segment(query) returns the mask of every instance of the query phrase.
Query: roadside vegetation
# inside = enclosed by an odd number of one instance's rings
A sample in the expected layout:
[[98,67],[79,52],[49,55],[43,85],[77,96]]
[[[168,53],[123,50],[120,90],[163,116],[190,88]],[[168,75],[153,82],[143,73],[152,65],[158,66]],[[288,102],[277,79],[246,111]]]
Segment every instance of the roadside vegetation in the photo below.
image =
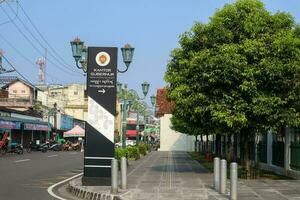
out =
[[[300,26],[296,24],[294,18],[290,14],[283,12],[272,13],[266,10],[264,4],[259,0],[238,0],[234,3],[227,4],[221,9],[216,11],[207,23],[196,22],[191,29],[180,36],[179,47],[172,51],[165,75],[165,79],[168,84],[168,97],[173,105],[172,116],[171,120],[173,129],[180,132],[195,136],[197,141],[199,137],[214,135],[217,142],[216,156],[221,157],[221,136],[240,139],[240,160],[237,160],[237,145],[232,145],[227,148],[226,157],[228,162],[239,161],[246,170],[247,177],[251,177],[250,164],[251,149],[249,142],[254,141],[256,136],[260,133],[266,133],[271,130],[273,134],[280,134],[285,135],[285,126],[300,126]],[[232,144],[232,140],[227,143]]]
[[135,160],[139,159],[141,155],[146,155],[147,153],[147,152],[151,151],[151,149],[150,145],[142,142],[141,141],[138,145],[134,146],[129,146],[125,148],[120,147],[115,149],[115,158],[120,161],[121,157],[125,157],[129,160]]

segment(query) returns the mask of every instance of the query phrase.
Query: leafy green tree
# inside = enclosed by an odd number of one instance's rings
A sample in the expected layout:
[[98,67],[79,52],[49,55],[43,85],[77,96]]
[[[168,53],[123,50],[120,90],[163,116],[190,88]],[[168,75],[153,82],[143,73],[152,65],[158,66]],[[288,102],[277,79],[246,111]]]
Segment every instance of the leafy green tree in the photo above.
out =
[[[248,162],[248,147],[247,142],[256,132],[270,130],[276,131],[283,126],[300,124],[300,44],[300,29],[290,14],[281,12],[273,14],[267,11],[260,0],[238,0],[234,3],[226,5],[212,16],[208,24],[196,23],[189,32],[182,34],[179,41],[180,47],[172,51],[165,76],[165,80],[169,83],[168,96],[174,104],[173,122],[181,123],[185,126],[191,126],[190,121],[203,129],[210,128],[209,133],[234,133],[239,134],[244,142],[245,152],[244,159]],[[179,129],[177,125],[173,128]]]

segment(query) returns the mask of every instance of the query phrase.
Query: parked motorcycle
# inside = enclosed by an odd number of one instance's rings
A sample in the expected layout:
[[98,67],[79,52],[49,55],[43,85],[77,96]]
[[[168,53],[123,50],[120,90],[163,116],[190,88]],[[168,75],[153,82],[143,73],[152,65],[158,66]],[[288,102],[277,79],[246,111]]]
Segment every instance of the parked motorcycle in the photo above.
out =
[[57,143],[52,143],[49,148],[49,150],[57,151],[61,151],[62,149],[62,145]]
[[81,147],[79,143],[73,143],[75,144],[71,144],[72,150],[75,151],[80,151]]
[[40,151],[44,153],[47,152],[48,148],[48,144],[47,143],[41,144],[35,144],[32,142],[31,141],[28,149],[27,147],[27,152],[30,153],[32,152],[30,151]]
[[15,143],[10,143],[12,144],[3,145],[1,149],[1,154],[12,153],[23,154],[23,146],[21,144]]

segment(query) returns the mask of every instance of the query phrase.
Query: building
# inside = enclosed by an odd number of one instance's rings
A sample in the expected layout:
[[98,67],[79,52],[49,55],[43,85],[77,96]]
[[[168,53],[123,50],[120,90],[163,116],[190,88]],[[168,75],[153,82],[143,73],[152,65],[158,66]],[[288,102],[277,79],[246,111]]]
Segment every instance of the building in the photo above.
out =
[[36,102],[37,91],[36,87],[31,84],[28,82],[19,78],[17,78],[15,79],[0,88],[2,89],[0,101],[1,102],[0,106],[17,110],[24,111],[30,109],[32,109],[37,101]]
[[0,108],[0,135],[4,134],[5,132],[9,132],[10,142],[13,143],[17,143],[22,144],[25,148],[29,147],[29,143],[32,141],[34,142],[38,141],[38,142],[42,143],[46,141],[46,136],[48,129],[48,123],[43,121],[41,115],[38,114],[31,110],[25,111],[20,111],[4,108]]
[[87,118],[88,102],[86,88],[86,84],[70,84],[65,86],[65,90],[66,100],[64,109],[65,113],[72,116],[77,119],[85,120],[86,122]]
[[156,99],[156,107],[155,116],[159,118],[160,122],[160,151],[193,151],[194,147],[195,137],[172,130],[170,127],[172,127],[171,120],[172,115],[171,112],[172,108],[172,104],[167,98],[167,89],[165,88],[161,88],[157,90]]
[[62,84],[41,85],[37,86],[39,89],[37,96],[38,101],[42,102],[42,104],[51,109],[55,103],[59,111],[60,112],[69,115],[77,119],[87,121],[87,111],[88,105],[86,93],[86,84],[73,84],[60,85]]

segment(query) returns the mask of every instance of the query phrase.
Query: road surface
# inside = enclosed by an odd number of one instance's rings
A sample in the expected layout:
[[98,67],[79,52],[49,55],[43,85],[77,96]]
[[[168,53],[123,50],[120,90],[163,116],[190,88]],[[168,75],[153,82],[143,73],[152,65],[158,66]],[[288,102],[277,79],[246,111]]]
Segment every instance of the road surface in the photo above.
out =
[[79,152],[56,152],[50,151],[46,153],[37,152],[27,153],[25,151],[23,155],[10,154],[10,155],[0,156],[0,200],[54,200],[54,198],[49,195],[47,191],[48,187],[58,182],[82,172],[83,164],[83,153]]

